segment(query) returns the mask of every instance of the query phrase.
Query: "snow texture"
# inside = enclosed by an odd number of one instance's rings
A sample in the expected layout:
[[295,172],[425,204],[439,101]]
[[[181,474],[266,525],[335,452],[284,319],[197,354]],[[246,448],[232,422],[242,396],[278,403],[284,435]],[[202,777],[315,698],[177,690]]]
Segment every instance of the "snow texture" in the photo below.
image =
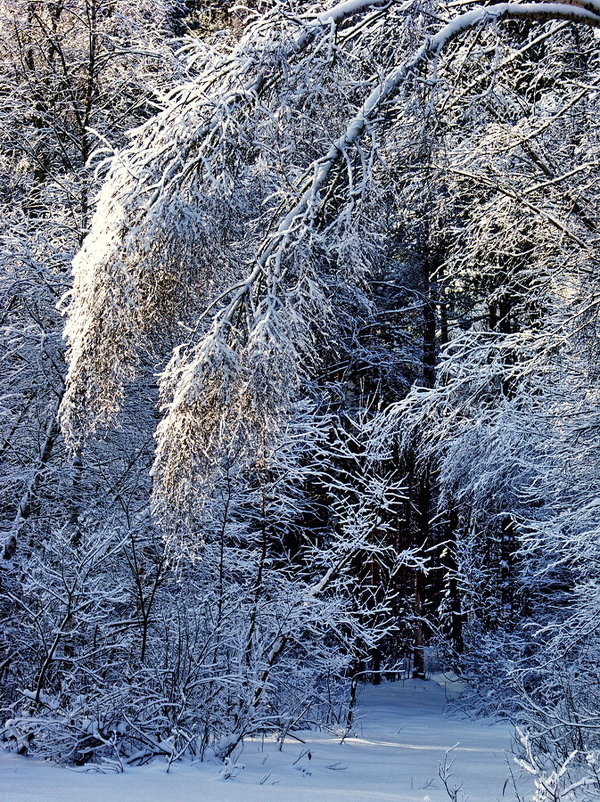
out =
[[[173,764],[168,775],[160,760],[147,767],[128,768],[124,774],[75,771],[52,766],[12,754],[0,754],[0,799],[9,802],[40,800],[47,802],[181,802],[194,799],[215,802],[316,802],[343,801],[362,802],[444,802],[450,799],[439,773],[446,759],[448,788],[457,790],[456,802],[490,802],[516,799],[510,773],[520,774],[510,753],[510,725],[481,719],[475,721],[445,714],[447,691],[432,681],[411,680],[362,689],[353,733],[343,740],[328,733],[303,732],[293,734],[304,742],[288,736],[280,752],[273,738],[247,740],[226,766],[217,763]],[[530,799],[525,780],[519,779],[519,793]]]

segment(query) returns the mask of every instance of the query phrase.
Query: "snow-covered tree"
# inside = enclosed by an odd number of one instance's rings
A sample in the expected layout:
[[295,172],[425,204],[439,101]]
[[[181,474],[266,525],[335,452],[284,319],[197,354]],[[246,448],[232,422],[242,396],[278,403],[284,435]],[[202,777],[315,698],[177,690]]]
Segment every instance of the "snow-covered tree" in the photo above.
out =
[[[352,0],[319,4],[288,0],[252,4],[233,37],[188,40],[182,52],[193,75],[166,94],[160,111],[131,133],[127,144],[111,158],[90,229],[74,262],[74,286],[68,297],[69,371],[60,412],[64,435],[75,453],[97,448],[92,433],[127,441],[130,421],[154,415],[152,373],[160,373],[152,506],[170,564],[166,580],[157,556],[149,584],[138,567],[131,586],[138,609],[139,662],[131,671],[138,701],[152,689],[156,703],[144,722],[120,707],[116,740],[128,755],[214,751],[226,756],[248,732],[268,726],[282,730],[300,720],[305,689],[357,673],[385,639],[411,627],[417,676],[423,674],[423,647],[440,594],[444,628],[467,666],[473,647],[489,637],[488,654],[496,656],[507,632],[517,646],[527,640],[520,622],[541,608],[545,578],[525,593],[521,590],[536,572],[533,542],[543,541],[540,567],[550,564],[571,509],[561,485],[560,426],[546,422],[541,399],[558,382],[557,361],[571,355],[583,314],[572,299],[585,285],[574,279],[594,270],[597,149],[595,134],[598,3],[524,3],[464,6]],[[182,686],[193,688],[194,712],[172,702]],[[547,463],[534,430],[558,445]],[[133,567],[146,547],[134,538],[126,552]],[[132,494],[137,512],[144,512],[142,480]],[[196,605],[176,582],[177,572],[194,591]],[[98,751],[117,742],[105,727]],[[575,589],[576,563],[561,571]],[[390,401],[400,401],[382,416],[373,411]],[[302,657],[310,642],[313,668]],[[39,649],[43,666],[53,647]],[[582,309],[596,308],[587,294]],[[535,495],[543,474],[545,494]],[[495,677],[507,676],[497,660]]]
[[20,689],[30,689],[34,707],[51,698],[68,705],[77,691],[74,677],[97,676],[100,654],[109,654],[110,635],[90,664],[94,638],[111,631],[104,626],[108,617],[116,614],[117,589],[111,597],[109,576],[117,586],[127,582],[127,570],[116,572],[124,534],[137,517],[148,460],[148,415],[130,419],[127,442],[116,434],[110,445],[70,455],[61,437],[56,414],[64,391],[65,364],[58,302],[70,285],[70,263],[88,227],[90,202],[97,186],[89,160],[97,150],[122,145],[125,129],[153,114],[163,87],[184,72],[168,39],[175,4],[81,2],[4,2],[0,8],[0,39],[3,56],[0,70],[2,222],[0,244],[2,413],[0,423],[2,462],[0,592],[3,704],[18,703]]

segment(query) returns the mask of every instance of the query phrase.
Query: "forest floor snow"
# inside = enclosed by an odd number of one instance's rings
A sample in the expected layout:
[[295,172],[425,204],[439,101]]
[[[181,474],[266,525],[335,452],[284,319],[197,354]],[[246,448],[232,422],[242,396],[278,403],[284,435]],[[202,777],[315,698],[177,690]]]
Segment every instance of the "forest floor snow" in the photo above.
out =
[[[440,776],[440,767],[446,763],[450,791],[459,787],[455,802],[514,802],[516,798],[511,772],[517,777],[519,772],[510,754],[511,730],[507,723],[461,718],[446,713],[447,691],[434,681],[409,680],[362,688],[352,736],[342,739],[324,731],[294,733],[306,743],[287,738],[282,749],[271,739],[255,739],[245,742],[228,768],[210,762],[173,764],[167,775],[164,762],[156,761],[152,765],[109,774],[61,768],[8,753],[0,753],[0,802],[297,802],[448,802],[450,798]],[[531,798],[527,779],[518,780],[521,798]]]

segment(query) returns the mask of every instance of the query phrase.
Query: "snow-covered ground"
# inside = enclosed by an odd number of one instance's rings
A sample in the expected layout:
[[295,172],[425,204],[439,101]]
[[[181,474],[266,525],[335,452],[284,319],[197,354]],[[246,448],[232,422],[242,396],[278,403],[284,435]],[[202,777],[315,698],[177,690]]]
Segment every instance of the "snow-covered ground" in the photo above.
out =
[[[362,689],[354,734],[342,740],[327,733],[296,733],[305,743],[287,738],[280,752],[273,740],[247,741],[234,757],[234,765],[224,768],[213,763],[175,764],[167,775],[163,762],[117,774],[74,771],[5,753],[0,755],[0,801],[23,802],[28,799],[49,802],[183,802],[309,802],[447,802],[450,798],[439,775],[446,759],[448,785],[451,790],[461,786],[455,802],[491,802],[516,799],[508,766],[517,776],[518,770],[509,755],[511,734],[509,725],[451,717],[445,714],[446,691],[435,682],[407,681]],[[531,797],[526,780],[520,781],[520,793],[526,798]]]

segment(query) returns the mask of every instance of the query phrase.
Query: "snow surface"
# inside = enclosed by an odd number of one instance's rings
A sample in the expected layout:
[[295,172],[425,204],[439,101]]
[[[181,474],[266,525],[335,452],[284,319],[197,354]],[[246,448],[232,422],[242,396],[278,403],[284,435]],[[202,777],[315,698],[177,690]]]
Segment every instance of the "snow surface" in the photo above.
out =
[[[162,760],[145,767],[131,768],[120,774],[75,771],[7,753],[0,753],[0,802],[23,802],[27,799],[48,802],[251,802],[399,802],[449,802],[438,772],[448,750],[458,744],[447,757],[454,761],[448,783],[451,789],[462,785],[456,802],[491,802],[517,799],[510,778],[509,764],[516,777],[519,773],[510,755],[511,730],[508,724],[448,716],[444,711],[448,692],[435,682],[411,680],[362,689],[353,734],[343,740],[323,731],[294,733],[306,743],[287,738],[281,751],[272,739],[248,740],[235,754],[228,768],[212,762],[174,764],[167,775]],[[519,790],[526,798],[531,795],[526,779],[519,780]]]

